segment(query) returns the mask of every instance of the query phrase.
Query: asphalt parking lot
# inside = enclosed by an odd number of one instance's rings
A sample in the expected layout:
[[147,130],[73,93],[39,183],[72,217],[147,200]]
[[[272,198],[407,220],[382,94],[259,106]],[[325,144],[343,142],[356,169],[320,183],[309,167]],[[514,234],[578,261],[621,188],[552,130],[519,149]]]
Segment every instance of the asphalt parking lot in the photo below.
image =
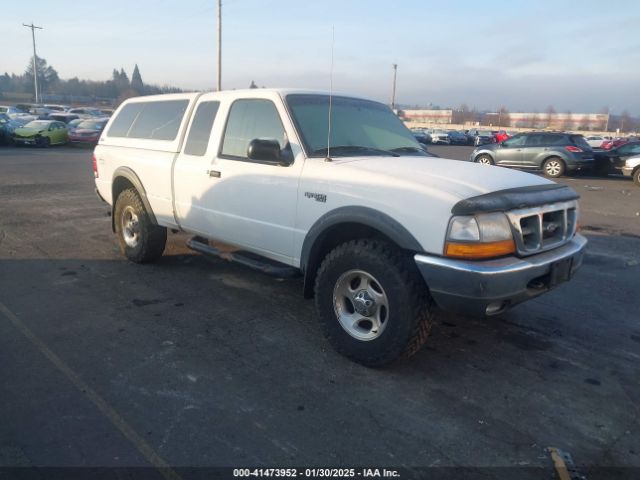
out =
[[[300,279],[279,280],[221,260],[211,260],[184,248],[184,234],[171,235],[166,254],[158,264],[141,266],[126,262],[117,249],[106,208],[93,193],[90,151],[65,147],[46,149],[0,148],[0,357],[1,361],[0,466],[157,467],[167,479],[167,464],[185,479],[191,477],[179,467],[303,466],[492,467],[476,472],[483,478],[554,478],[547,446],[566,450],[588,478],[634,478],[640,470],[640,190],[625,178],[570,177],[561,179],[582,194],[582,226],[591,243],[583,268],[572,282],[496,318],[476,319],[442,314],[425,348],[410,360],[379,371],[354,364],[335,353],[322,338],[311,302],[302,300]],[[430,147],[440,157],[467,158],[469,147]],[[589,467],[630,467],[606,475]]]

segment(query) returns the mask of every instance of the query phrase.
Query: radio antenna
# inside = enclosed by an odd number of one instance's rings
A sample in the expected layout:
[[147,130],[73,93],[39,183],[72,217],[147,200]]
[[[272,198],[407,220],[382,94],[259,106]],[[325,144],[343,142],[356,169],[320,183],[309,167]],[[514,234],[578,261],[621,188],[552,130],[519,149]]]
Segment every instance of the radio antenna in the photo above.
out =
[[333,80],[334,58],[335,29],[335,26],[332,26],[331,58],[330,71],[330,80],[329,97],[328,120],[327,147],[327,153],[325,161],[330,162],[332,161],[330,154],[331,128],[332,106]]

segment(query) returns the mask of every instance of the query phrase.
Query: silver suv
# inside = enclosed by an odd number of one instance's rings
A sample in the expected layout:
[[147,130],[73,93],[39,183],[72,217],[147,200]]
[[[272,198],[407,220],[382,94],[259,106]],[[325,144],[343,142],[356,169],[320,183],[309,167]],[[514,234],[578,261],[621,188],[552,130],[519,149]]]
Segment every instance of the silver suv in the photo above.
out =
[[531,169],[542,170],[547,177],[559,177],[568,172],[576,171],[584,169],[593,169],[594,161],[593,151],[582,135],[554,132],[530,132],[516,135],[498,144],[483,145],[473,150],[469,161],[485,164]]

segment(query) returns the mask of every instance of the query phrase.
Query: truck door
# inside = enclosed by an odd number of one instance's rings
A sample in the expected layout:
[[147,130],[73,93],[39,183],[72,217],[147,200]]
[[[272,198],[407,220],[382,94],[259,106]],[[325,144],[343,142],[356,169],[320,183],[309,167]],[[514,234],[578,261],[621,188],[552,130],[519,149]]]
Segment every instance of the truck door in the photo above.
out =
[[[210,238],[233,244],[281,262],[293,264],[293,243],[298,185],[304,157],[293,130],[288,122],[281,120],[288,117],[279,97],[275,93],[272,98],[244,98],[225,102],[220,107],[213,125],[213,138],[209,140],[204,162],[192,163],[188,177],[194,179],[187,186],[181,185],[181,194],[176,193],[176,206],[180,209],[179,218],[184,228],[199,232]],[[253,139],[272,139],[277,141],[283,155],[291,159],[291,163],[285,166],[272,162],[255,161],[248,158],[247,152],[249,144]],[[189,134],[184,147],[184,154],[177,160],[175,184],[177,193],[179,185],[188,179],[178,179],[178,171],[189,167],[179,165],[189,153]],[[197,109],[192,123],[198,121]]]

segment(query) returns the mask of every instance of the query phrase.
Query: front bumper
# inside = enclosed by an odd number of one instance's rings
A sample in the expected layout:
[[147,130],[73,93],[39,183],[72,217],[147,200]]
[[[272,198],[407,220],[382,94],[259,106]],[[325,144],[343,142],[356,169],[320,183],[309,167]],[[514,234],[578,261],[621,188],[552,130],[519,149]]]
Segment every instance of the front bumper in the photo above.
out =
[[549,291],[560,283],[569,280],[581,265],[587,240],[577,233],[571,241],[561,247],[525,258],[509,257],[484,261],[461,260],[421,254],[416,254],[414,258],[418,267],[428,286],[432,297],[442,309],[454,312],[475,315],[493,315],[501,313],[515,305]]
[[70,136],[68,140],[72,143],[81,144],[96,144],[98,141],[99,137],[80,137]]
[[15,144],[28,145],[35,145],[39,143],[37,138],[35,137],[15,137],[14,135],[13,140]]
[[621,173],[626,176],[632,176],[633,174],[634,168],[624,166],[620,168]]

